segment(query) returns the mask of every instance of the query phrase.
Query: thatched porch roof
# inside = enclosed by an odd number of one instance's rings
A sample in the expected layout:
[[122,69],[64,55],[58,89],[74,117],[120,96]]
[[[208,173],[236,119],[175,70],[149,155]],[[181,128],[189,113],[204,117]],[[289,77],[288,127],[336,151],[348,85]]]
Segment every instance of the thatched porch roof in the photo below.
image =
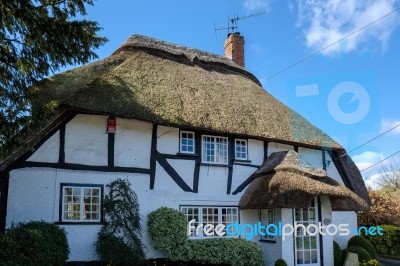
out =
[[340,184],[332,178],[328,177],[323,169],[313,167],[294,151],[274,152],[252,176],[253,180],[241,198],[239,207],[243,209],[289,208],[305,208],[309,206],[312,199],[317,196],[329,196],[333,210],[354,211],[368,210],[369,204],[360,197],[345,186]]

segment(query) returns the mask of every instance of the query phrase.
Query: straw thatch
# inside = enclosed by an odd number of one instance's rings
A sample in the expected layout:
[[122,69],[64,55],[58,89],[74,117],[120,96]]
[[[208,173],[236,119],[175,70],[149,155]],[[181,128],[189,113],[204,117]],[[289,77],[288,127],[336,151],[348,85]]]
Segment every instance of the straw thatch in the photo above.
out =
[[298,114],[274,98],[260,86],[259,82],[253,75],[224,57],[172,44],[146,37],[134,35],[111,56],[97,62],[56,75],[42,82],[35,91],[39,95],[38,107],[52,100],[58,101],[60,105],[71,109],[144,120],[159,124],[243,135],[315,146],[341,149],[341,146]]
[[314,168],[297,154],[295,151],[274,152],[252,176],[253,180],[242,196],[239,205],[240,208],[245,209],[287,208],[307,208],[314,197],[319,196],[329,196],[333,210],[354,211],[368,210],[369,204],[349,189],[326,175],[324,169]]

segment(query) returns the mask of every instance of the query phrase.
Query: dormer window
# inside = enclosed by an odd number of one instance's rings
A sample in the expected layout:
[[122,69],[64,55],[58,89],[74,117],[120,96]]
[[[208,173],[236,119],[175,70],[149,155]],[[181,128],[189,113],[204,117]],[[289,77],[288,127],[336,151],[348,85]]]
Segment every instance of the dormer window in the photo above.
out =
[[203,135],[202,138],[202,162],[205,163],[224,164],[228,164],[228,138],[226,137],[219,137],[215,136]]
[[180,153],[193,154],[195,153],[195,137],[194,132],[188,131],[180,131]]
[[247,140],[241,139],[235,139],[235,159],[238,160],[247,160],[248,158],[247,153],[248,155],[247,146]]

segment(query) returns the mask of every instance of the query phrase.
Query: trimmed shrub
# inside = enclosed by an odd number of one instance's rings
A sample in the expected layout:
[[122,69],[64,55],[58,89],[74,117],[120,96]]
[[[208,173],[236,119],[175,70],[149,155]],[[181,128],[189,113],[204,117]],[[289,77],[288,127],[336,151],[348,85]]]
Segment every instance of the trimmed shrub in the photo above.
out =
[[400,227],[396,226],[388,225],[380,225],[383,229],[383,236],[367,236],[367,237],[375,248],[377,252],[377,253],[381,254],[388,255],[400,256]]
[[264,265],[263,257],[263,253],[260,247],[255,243],[237,238],[219,238],[196,240],[188,240],[187,235],[187,221],[185,215],[181,212],[172,208],[162,207],[148,214],[148,228],[149,234],[155,248],[164,251],[169,260],[176,261],[190,261],[203,264],[214,265],[220,265],[218,264],[237,266],[247,265],[252,266]]
[[0,265],[4,266],[19,265],[36,265],[53,266],[64,265],[68,258],[69,252],[69,248],[65,230],[56,225],[42,221],[33,221],[35,222],[22,223],[11,227],[0,239]]
[[358,246],[350,246],[347,248],[348,252],[354,253],[358,255],[358,258],[360,263],[368,261],[372,259],[371,255],[363,248]]
[[341,266],[342,264],[342,251],[339,245],[336,241],[333,241],[333,245],[334,261],[334,266]]
[[274,266],[288,266],[285,260],[283,259],[279,259],[275,261]]
[[263,253],[260,247],[256,243],[238,238],[216,238],[212,239],[208,239],[188,241],[193,255],[192,261],[199,263],[206,264],[219,265],[219,264],[236,266],[257,265],[264,265],[263,257]]
[[341,264],[339,265],[344,265],[344,263],[348,254],[348,249],[347,248],[342,250],[342,255]]
[[369,240],[361,236],[356,235],[356,236],[351,237],[348,242],[348,247],[352,246],[356,246],[364,248],[371,256],[372,259],[377,259],[377,253],[374,247]]
[[150,236],[153,241],[154,248],[159,249],[165,252],[168,258],[172,260],[181,260],[179,259],[172,259],[178,256],[177,252],[178,247],[182,246],[187,245],[187,223],[186,216],[181,212],[174,209],[165,207],[162,207],[148,214],[148,231]]

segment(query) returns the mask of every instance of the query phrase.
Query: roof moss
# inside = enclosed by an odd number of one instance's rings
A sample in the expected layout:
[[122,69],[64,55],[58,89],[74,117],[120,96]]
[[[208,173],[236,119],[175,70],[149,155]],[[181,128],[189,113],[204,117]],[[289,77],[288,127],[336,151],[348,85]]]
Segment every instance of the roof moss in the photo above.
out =
[[56,75],[44,81],[36,88],[39,106],[55,99],[66,108],[73,108],[123,117],[145,120],[160,124],[229,133],[317,146],[341,149],[341,146],[324,133],[301,116],[277,100],[261,87],[259,82],[253,75],[224,57],[172,44],[146,37],[134,35],[111,56],[97,62]]

